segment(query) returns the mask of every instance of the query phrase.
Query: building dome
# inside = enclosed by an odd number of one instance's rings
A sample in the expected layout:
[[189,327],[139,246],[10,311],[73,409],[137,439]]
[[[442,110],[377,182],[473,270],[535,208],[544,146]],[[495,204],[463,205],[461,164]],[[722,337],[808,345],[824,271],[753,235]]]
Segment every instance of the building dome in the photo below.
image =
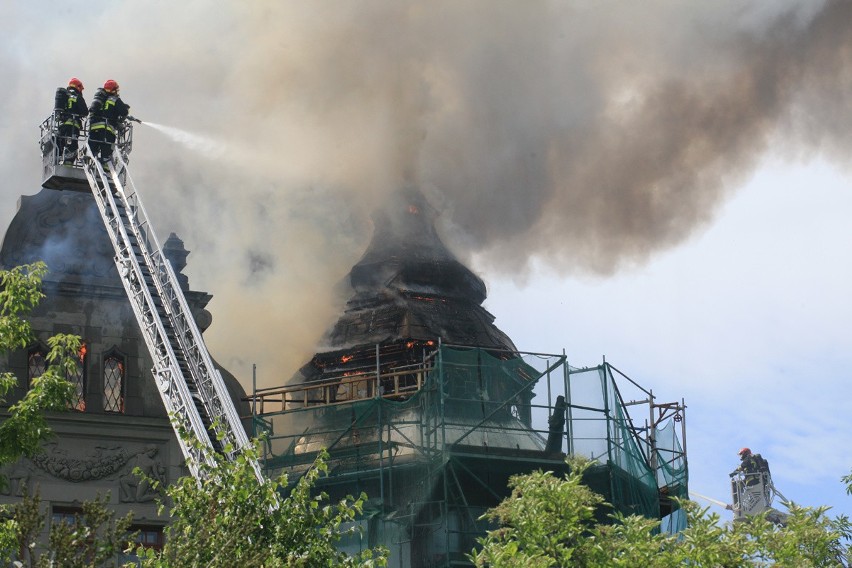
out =
[[[139,361],[140,380],[138,397],[142,404],[134,410],[130,405],[127,413],[165,415],[151,372],[150,358],[114,263],[114,251],[92,195],[87,193],[42,189],[38,194],[19,198],[18,210],[7,230],[0,248],[0,266],[8,268],[41,260],[47,264],[49,271],[44,280],[46,297],[31,318],[36,332],[45,337],[61,332],[78,334],[89,346],[89,352],[95,354],[99,346],[105,350],[113,348]],[[194,317],[202,331],[212,323],[212,315],[204,308],[213,297],[205,292],[189,290],[188,279],[182,272],[189,254],[179,237],[172,233],[162,246],[174,269]],[[245,391],[233,375],[220,367],[225,383],[240,414],[244,416],[248,413]],[[134,397],[129,390],[129,403]]]

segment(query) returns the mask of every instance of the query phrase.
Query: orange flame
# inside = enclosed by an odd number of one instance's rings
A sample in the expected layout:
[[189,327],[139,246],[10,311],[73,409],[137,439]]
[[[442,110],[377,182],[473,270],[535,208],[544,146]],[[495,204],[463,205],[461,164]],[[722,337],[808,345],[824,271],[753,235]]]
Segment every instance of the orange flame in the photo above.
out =
[[82,343],[80,347],[79,353],[79,357],[81,361],[84,361],[87,353],[87,347],[85,343]]
[[345,355],[341,357],[341,361],[344,363],[345,363],[353,359],[355,357],[352,355]]

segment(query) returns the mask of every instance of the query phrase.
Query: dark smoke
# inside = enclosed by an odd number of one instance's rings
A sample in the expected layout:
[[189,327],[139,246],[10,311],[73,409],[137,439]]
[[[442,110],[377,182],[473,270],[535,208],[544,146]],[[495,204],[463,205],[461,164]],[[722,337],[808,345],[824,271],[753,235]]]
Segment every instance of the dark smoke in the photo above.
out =
[[[11,74],[10,109],[25,109],[36,95],[43,95],[44,107],[24,112],[27,121],[0,127],[9,150],[3,166],[15,183],[7,198],[36,190],[37,157],[21,160],[20,143],[35,145],[34,127],[49,108],[53,88],[73,74],[83,77],[90,96],[99,81],[116,77],[135,115],[223,141],[230,150],[206,156],[140,128],[131,166],[161,235],[175,229],[193,253],[187,270],[194,285],[213,293],[214,323],[208,335],[216,352],[239,353],[270,368],[295,368],[311,355],[314,342],[334,319],[340,300],[332,301],[332,287],[358,259],[370,237],[370,212],[400,186],[417,184],[442,212],[444,239],[462,259],[476,257],[479,268],[520,276],[535,262],[561,272],[606,275],[648,262],[655,253],[677,245],[711,223],[719,206],[770,154],[799,161],[822,155],[845,167],[852,129],[852,2],[694,3],[648,2],[333,2],[321,0],[309,3],[230,2],[211,12],[207,2],[157,3],[103,2],[22,28],[32,37],[7,26],[0,66]],[[120,36],[105,50],[101,38]]]
[[291,55],[299,40],[271,42],[276,30],[257,21],[259,45],[269,50],[268,88],[245,93],[253,108],[272,108],[272,131],[287,130],[288,109],[300,104],[322,130],[327,123],[336,127],[318,135],[331,147],[343,148],[342,157],[363,156],[372,167],[365,172],[340,171],[339,184],[364,182],[364,190],[385,193],[410,180],[428,188],[445,211],[445,220],[461,235],[455,242],[497,269],[521,273],[535,257],[563,272],[590,271],[608,275],[623,267],[646,262],[654,252],[678,244],[709,222],[723,197],[743,181],[769,150],[780,150],[802,158],[822,149],[841,159],[849,139],[850,112],[844,105],[852,86],[851,36],[852,2],[812,4],[813,15],[792,8],[769,14],[748,13],[750,5],[735,3],[711,11],[648,6],[539,4],[497,2],[483,6],[426,11],[413,5],[368,4],[306,29],[317,38],[310,67]]

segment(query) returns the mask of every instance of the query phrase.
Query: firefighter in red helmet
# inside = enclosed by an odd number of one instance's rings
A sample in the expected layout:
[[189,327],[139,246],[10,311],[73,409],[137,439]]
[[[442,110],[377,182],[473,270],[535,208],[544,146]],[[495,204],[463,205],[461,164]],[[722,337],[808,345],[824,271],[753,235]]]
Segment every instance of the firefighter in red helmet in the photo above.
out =
[[753,454],[749,448],[745,447],[739,450],[738,454],[741,460],[740,465],[731,474],[733,477],[736,473],[741,472],[745,474],[745,483],[748,487],[759,483],[760,475],[764,472],[769,472],[768,462],[759,454]]
[[119,95],[119,85],[115,80],[109,79],[104,84],[96,93],[89,109],[90,119],[89,136],[90,146],[95,156],[99,159],[106,169],[111,156],[116,137],[128,115],[130,107],[122,101]]
[[58,129],[57,142],[59,146],[59,160],[63,163],[72,164],[75,160],[78,148],[78,136],[82,126],[82,122],[88,113],[88,109],[82,93],[84,88],[81,80],[73,76],[68,82],[68,87],[60,87],[56,89],[54,110],[56,114]]

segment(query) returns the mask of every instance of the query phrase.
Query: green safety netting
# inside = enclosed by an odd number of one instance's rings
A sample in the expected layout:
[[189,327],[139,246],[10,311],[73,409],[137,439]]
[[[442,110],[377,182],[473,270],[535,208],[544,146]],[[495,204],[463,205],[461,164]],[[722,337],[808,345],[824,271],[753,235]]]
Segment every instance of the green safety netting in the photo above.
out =
[[[663,494],[669,500],[673,498],[688,499],[688,472],[686,455],[683,450],[680,436],[681,430],[680,421],[682,417],[678,420],[673,419],[657,427],[655,431],[656,446],[657,480]],[[678,532],[686,528],[686,517],[677,508],[676,502],[668,502],[670,513],[663,516],[662,523],[663,529],[670,533]]]
[[[295,476],[308,467],[322,447],[331,454],[330,475],[322,484],[332,497],[366,492],[370,497],[366,515],[360,521],[364,533],[346,544],[352,549],[384,544],[398,557],[430,558],[431,565],[442,566],[461,560],[488,527],[478,517],[508,494],[506,484],[511,475],[542,469],[564,474],[566,452],[594,458],[599,464],[588,471],[586,482],[622,512],[660,519],[660,487],[670,488],[674,496],[685,495],[686,469],[675,428],[659,428],[658,471],[653,470],[620,399],[617,387],[608,364],[589,369],[571,369],[560,355],[503,353],[475,348],[444,348],[440,349],[420,391],[390,400],[376,395],[344,404],[310,405],[285,412],[268,412],[255,417],[256,430],[267,432],[264,463],[270,474],[285,470]],[[564,397],[565,424],[555,433],[552,420],[558,397]]]
[[659,493],[655,474],[640,446],[624,408],[619,400],[617,387],[608,366],[603,365],[592,369],[571,370],[568,390],[570,435],[569,440],[572,446],[572,453],[585,456],[602,464],[590,471],[588,484],[604,496],[619,511],[625,514],[636,514],[659,519]]
[[672,497],[686,498],[688,494],[687,485],[688,480],[686,459],[679,436],[679,421],[672,420],[661,426],[658,426],[655,432],[657,460],[658,466],[657,473],[660,486],[669,488]]

